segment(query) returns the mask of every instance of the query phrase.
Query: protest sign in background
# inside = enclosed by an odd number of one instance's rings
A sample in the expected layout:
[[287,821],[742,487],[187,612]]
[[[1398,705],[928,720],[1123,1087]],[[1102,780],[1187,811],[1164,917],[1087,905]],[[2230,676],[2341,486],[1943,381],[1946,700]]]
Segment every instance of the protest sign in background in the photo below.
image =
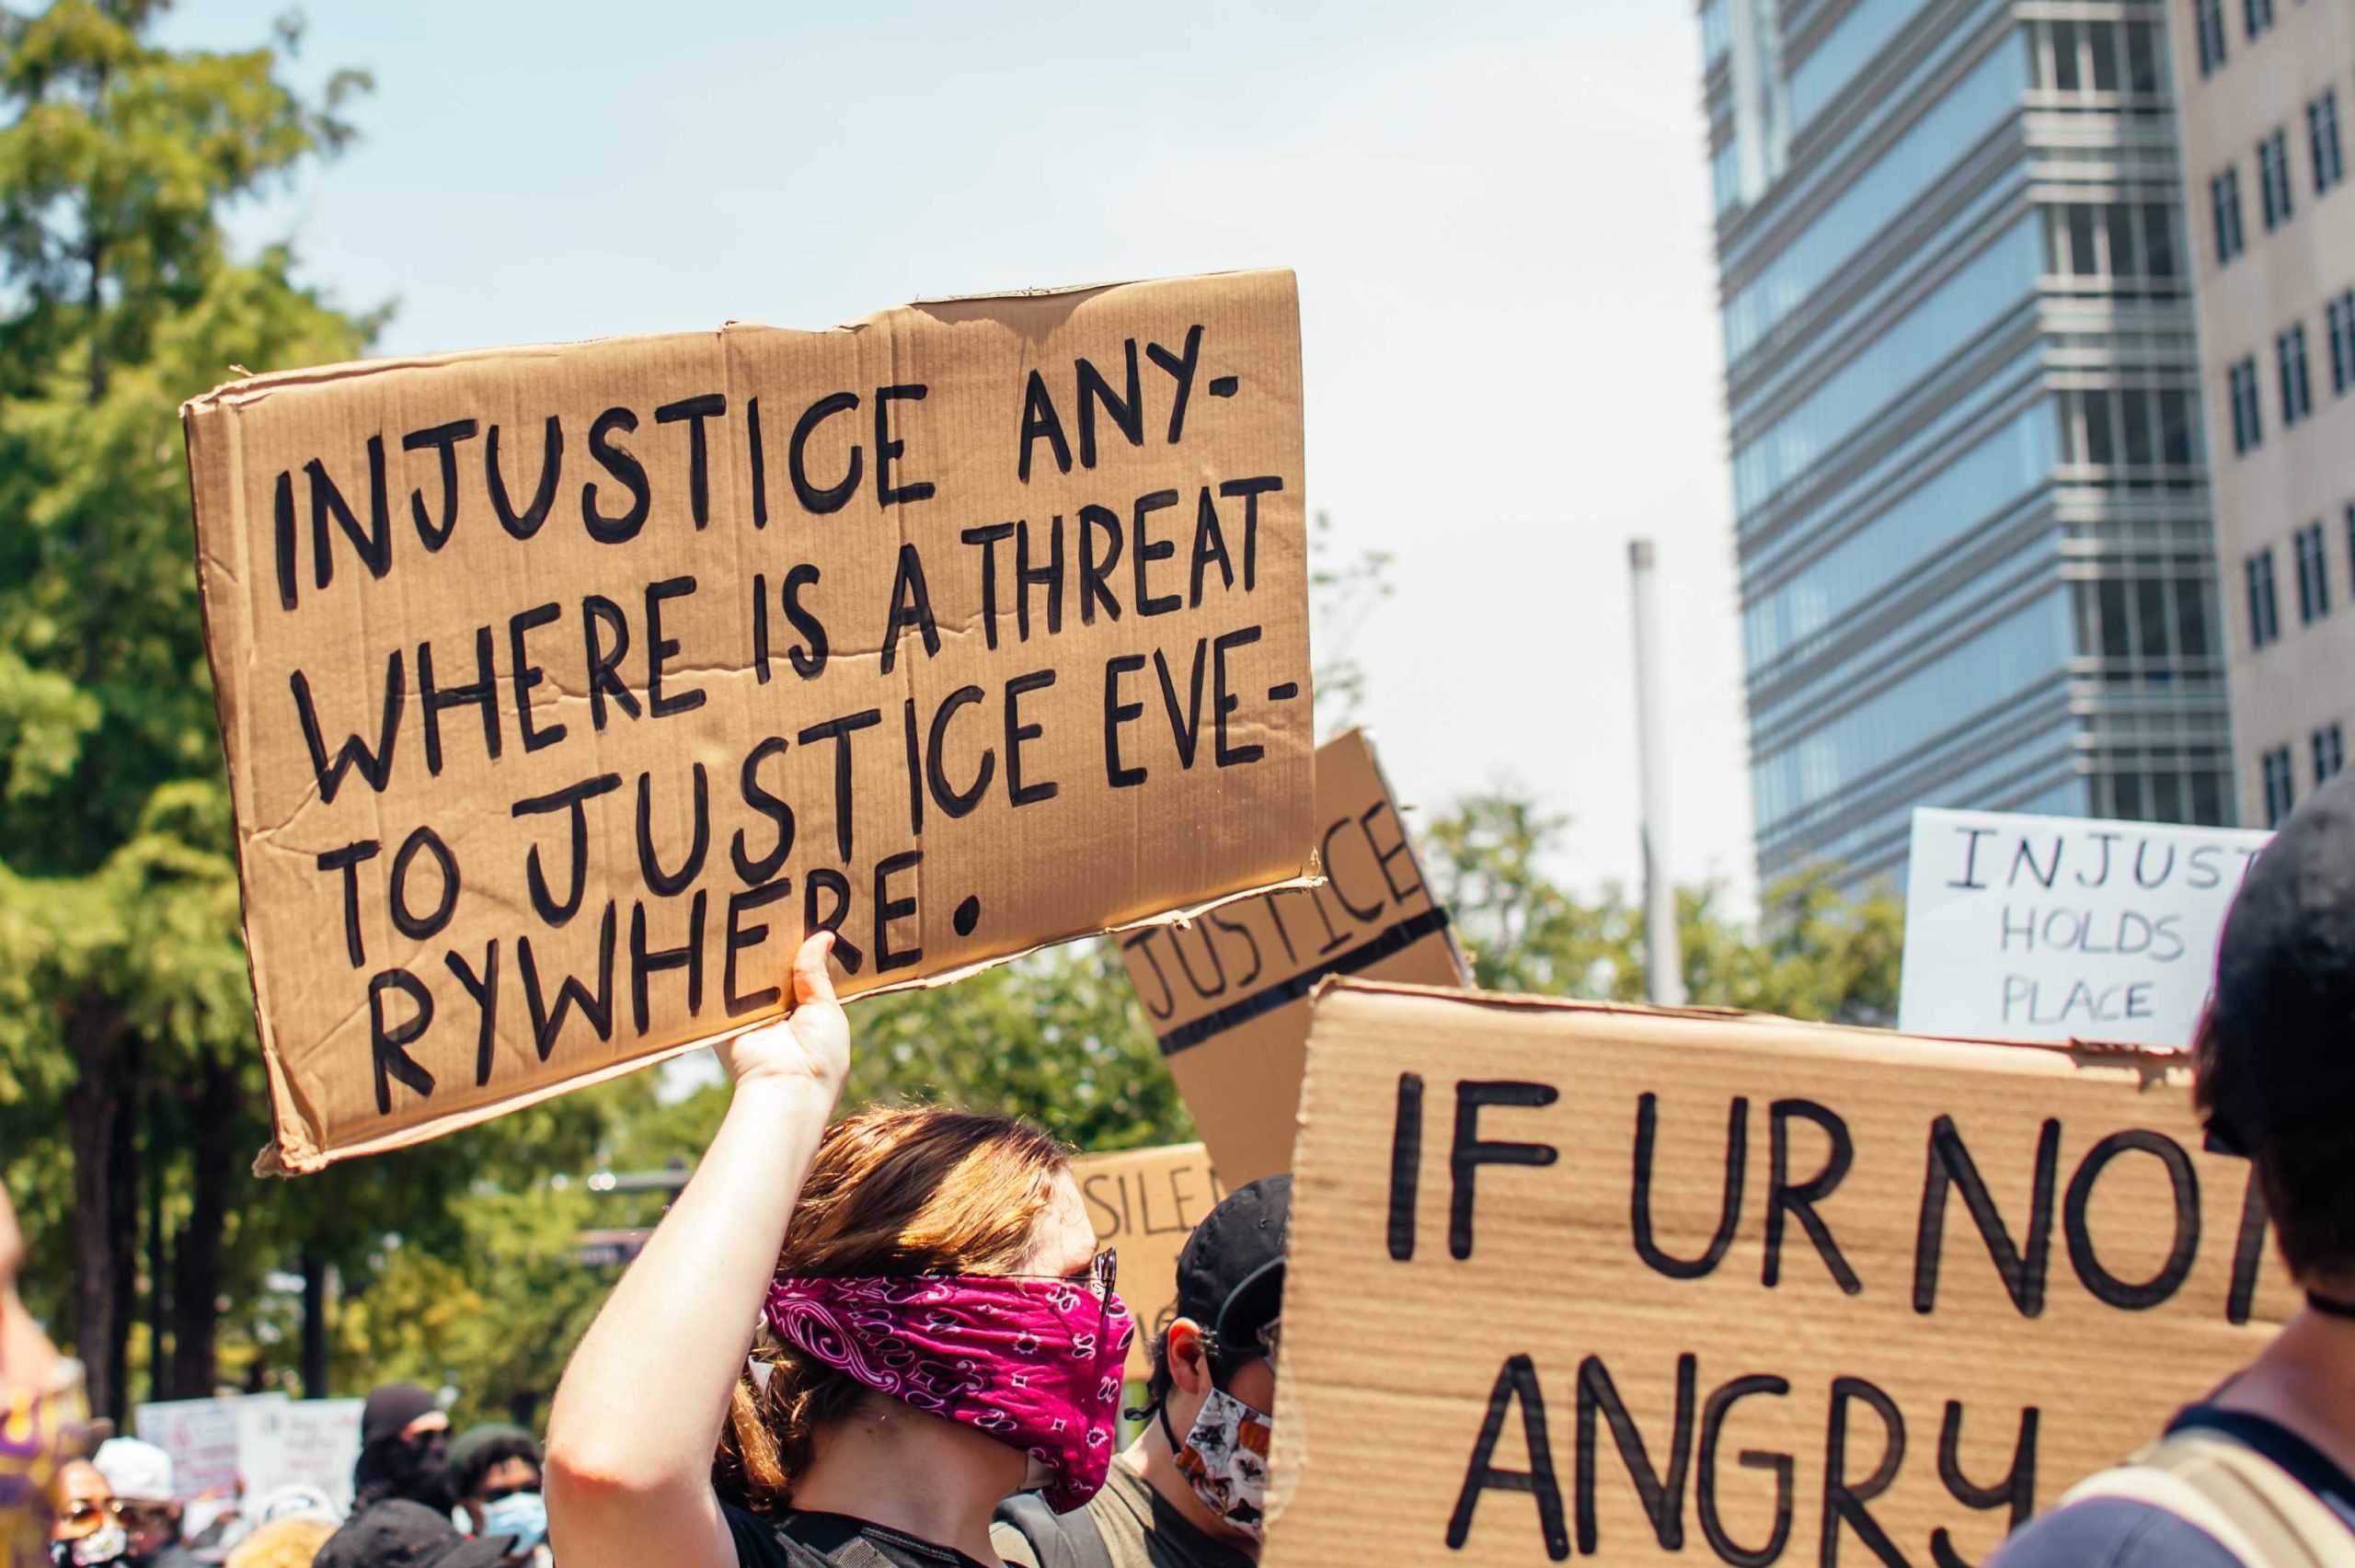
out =
[[1149,1377],[1151,1341],[1175,1314],[1176,1262],[1192,1230],[1225,1194],[1203,1144],[1190,1144],[1081,1156],[1073,1164],[1100,1248],[1117,1248],[1117,1289],[1137,1322],[1126,1375],[1132,1381]]
[[844,993],[931,981],[1054,941],[1186,910],[1303,876],[1314,843],[1296,292],[1290,273],[1268,272],[914,305],[822,333],[761,328],[374,362],[248,378],[187,406],[203,603],[237,822],[247,934],[283,1166],[299,1170],[411,1141],[651,1059],[778,1011],[783,967],[805,928],[833,927]]
[[1312,988],[1323,975],[1347,973],[1407,983],[1468,986],[1469,973],[1442,906],[1435,902],[1367,737],[1353,729],[1327,741],[1316,752],[1316,841],[1325,885],[1237,901],[1188,924],[1147,927],[1122,940],[1123,957],[1145,1013],[1199,1130],[1227,1181],[1237,1185],[1290,1168]]
[[2245,830],[1924,808],[1913,813],[1900,1004],[1900,1026],[1910,1033],[2030,1041],[2080,1040],[2186,1049],[2210,991],[2222,922],[2248,865],[2271,835]]
[[2179,1059],[1909,1038],[1877,1030],[1334,982],[1315,1001],[1295,1178],[1267,1568],[1442,1559],[1479,1566],[1602,1555],[1612,1561],[1979,1562],[2018,1519],[2135,1448],[2254,1353],[2297,1302],[2267,1237],[2246,1162],[2206,1153]]
[[133,1408],[136,1435],[166,1450],[173,1459],[175,1489],[185,1500],[234,1501],[241,1494],[253,1499],[284,1485],[301,1483],[316,1487],[346,1509],[353,1498],[352,1472],[361,1447],[362,1399],[293,1400],[280,1392],[145,1403]]
[[132,1407],[135,1436],[163,1449],[172,1459],[174,1490],[181,1500],[233,1498],[237,1495],[245,1453],[269,1442],[269,1425],[277,1408],[290,1402],[281,1393],[242,1398],[219,1398],[146,1402]]
[[248,1492],[257,1496],[288,1484],[315,1486],[334,1500],[339,1508],[349,1509],[353,1500],[353,1472],[362,1447],[362,1421],[365,1401],[358,1399],[283,1400],[274,1415],[270,1440],[249,1460],[247,1472]]

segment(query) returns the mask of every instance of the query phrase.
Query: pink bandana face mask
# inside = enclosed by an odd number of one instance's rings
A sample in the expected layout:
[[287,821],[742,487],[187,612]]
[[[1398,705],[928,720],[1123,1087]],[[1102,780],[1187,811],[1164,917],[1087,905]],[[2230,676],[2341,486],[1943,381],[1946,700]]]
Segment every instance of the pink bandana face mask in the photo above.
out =
[[913,1408],[965,1425],[1025,1452],[1051,1473],[1044,1495],[1059,1512],[1079,1508],[1103,1486],[1110,1460],[1127,1350],[1135,1330],[1131,1315],[1112,1289],[1112,1253],[1099,1253],[1087,1279],[971,1276],[779,1279],[773,1282],[764,1311],[772,1332],[824,1364]]

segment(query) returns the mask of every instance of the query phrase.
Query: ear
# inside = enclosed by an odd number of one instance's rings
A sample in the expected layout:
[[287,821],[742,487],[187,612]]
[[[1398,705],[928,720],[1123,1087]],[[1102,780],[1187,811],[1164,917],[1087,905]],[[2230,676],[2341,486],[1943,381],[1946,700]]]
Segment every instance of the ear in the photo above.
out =
[[1167,1363],[1173,1385],[1187,1395],[1201,1396],[1212,1385],[1207,1342],[1200,1325],[1189,1318],[1178,1317],[1167,1328]]

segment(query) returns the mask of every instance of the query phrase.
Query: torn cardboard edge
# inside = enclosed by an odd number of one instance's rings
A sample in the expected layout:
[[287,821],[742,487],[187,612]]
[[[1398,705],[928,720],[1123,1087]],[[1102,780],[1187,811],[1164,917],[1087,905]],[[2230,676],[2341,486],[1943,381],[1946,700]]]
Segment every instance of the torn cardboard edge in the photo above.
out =
[[[396,371],[427,369],[488,360],[557,355],[567,350],[621,340],[620,336],[610,335],[495,348],[459,349],[339,361],[325,365],[238,375],[181,403],[179,409],[184,427],[191,415],[219,406],[232,408],[281,388],[326,384],[360,376]],[[729,317],[713,329],[688,328],[626,335],[648,340],[710,336],[720,338],[734,331],[784,332],[812,336],[863,330],[893,310],[936,304],[977,305],[995,301],[1028,302],[1174,280],[1161,278],[1134,278],[1088,283],[1009,288],[973,293],[920,297],[856,320],[812,329]],[[1253,269],[1231,269],[1189,276],[1206,280],[1241,276]]]
[[[1336,990],[1402,995],[1499,1011],[1578,1013],[1666,1023],[1763,1025],[1808,1037],[1808,1046],[1827,1047],[1830,1054],[1890,1059],[1892,1044],[1900,1052],[1918,1054],[1917,1047],[1961,1047],[1953,1054],[1935,1052],[1939,1065],[1962,1070],[2006,1072],[2020,1067],[2028,1071],[2061,1076],[2074,1070],[2136,1068],[2139,1079],[2187,1080],[2193,1061],[2188,1052],[2107,1043],[2020,1041],[1910,1034],[1874,1026],[1789,1018],[1775,1014],[1708,1005],[1660,1006],[1591,999],[1443,988],[1334,976],[1322,980],[1311,996],[1312,1009]],[[1998,1064],[1983,1053],[1992,1047],[2013,1059]]]
[[[946,986],[1055,946],[1158,926],[1188,923],[1228,904],[1282,891],[1323,886],[1322,875],[1309,875],[1228,893],[1209,900],[1109,927],[1046,939],[1021,950],[936,974],[887,983],[844,999],[845,1007],[867,999]],[[453,1112],[436,1123],[437,1134],[463,1130],[507,1114],[718,1044],[789,1016],[789,1010],[780,1010],[700,1037],[562,1079],[534,1090],[464,1111]],[[278,1139],[258,1151],[250,1169],[256,1177],[285,1177],[314,1173],[338,1162],[415,1145],[414,1127],[331,1149],[321,1149],[307,1135],[307,1124],[278,1118]],[[291,1083],[279,1083],[281,1070],[274,1052],[264,1054],[276,1106],[293,1098]]]

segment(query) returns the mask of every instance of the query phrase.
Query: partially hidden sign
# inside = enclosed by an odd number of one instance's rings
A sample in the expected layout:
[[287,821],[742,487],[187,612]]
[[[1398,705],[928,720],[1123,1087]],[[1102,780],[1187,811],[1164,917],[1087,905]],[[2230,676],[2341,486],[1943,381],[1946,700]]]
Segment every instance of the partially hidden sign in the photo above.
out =
[[1122,940],[1123,957],[1143,1009],[1198,1128],[1227,1181],[1238,1185],[1290,1168],[1311,990],[1326,975],[1347,973],[1409,983],[1468,986],[1470,976],[1442,906],[1435,901],[1368,738],[1354,729],[1326,742],[1315,753],[1316,843],[1326,884],[1235,903],[1189,923],[1147,927]]
[[1226,1195],[1203,1144],[1189,1144],[1079,1156],[1072,1164],[1100,1247],[1117,1250],[1117,1289],[1137,1322],[1126,1375],[1132,1381],[1149,1377],[1151,1343],[1176,1315],[1176,1268],[1178,1256],[1193,1230]]
[[1900,1025],[1908,1032],[2014,1040],[2121,1043],[2165,1049],[2187,1049],[2211,988],[2222,923],[2249,864],[2270,839],[2268,832],[1922,807],[1913,813],[1900,1004]]
[[780,1010],[779,976],[804,930],[831,927],[845,993],[927,983],[1038,947],[1298,879],[1314,853],[1297,300],[1290,273],[1266,272],[912,305],[819,333],[737,326],[708,333],[374,362],[250,377],[185,408],[208,636],[236,808],[247,940],[282,1164],[297,1171],[418,1139],[668,1054]]
[[[2295,1307],[2246,1162],[2205,1153],[2180,1058],[1949,1041],[1767,1019],[1337,983],[1316,998],[1296,1163],[1268,1568],[1430,1561],[1502,1565],[1598,1556],[1613,1562],[1978,1563],[2017,1522],[2156,1435],[2171,1413],[2246,1361]],[[1368,1302],[1395,1354],[1367,1355]],[[1414,1433],[1415,1463],[1398,1463],[1398,1433]]]

